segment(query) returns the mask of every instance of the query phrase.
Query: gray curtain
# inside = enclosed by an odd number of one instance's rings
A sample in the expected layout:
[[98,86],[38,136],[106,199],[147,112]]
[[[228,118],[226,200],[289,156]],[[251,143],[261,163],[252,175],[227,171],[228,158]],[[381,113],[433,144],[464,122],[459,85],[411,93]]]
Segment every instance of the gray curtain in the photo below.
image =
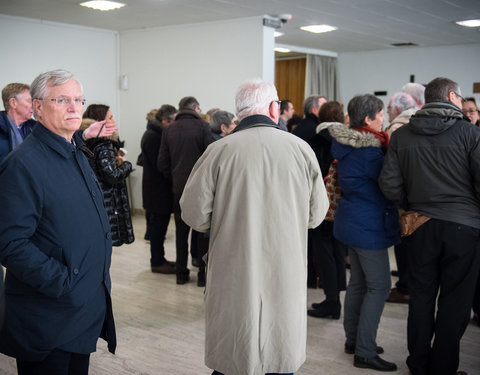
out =
[[329,100],[337,100],[337,58],[333,57],[314,55],[307,55],[306,66],[305,99],[306,98],[312,95],[320,95],[324,96]]

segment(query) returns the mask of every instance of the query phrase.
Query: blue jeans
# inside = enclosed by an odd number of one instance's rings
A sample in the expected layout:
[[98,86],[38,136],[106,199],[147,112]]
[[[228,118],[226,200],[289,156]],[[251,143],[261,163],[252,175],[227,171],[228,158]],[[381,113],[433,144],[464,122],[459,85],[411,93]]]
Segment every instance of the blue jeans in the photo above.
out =
[[[283,374],[269,373],[265,375],[294,375],[294,373]],[[217,371],[215,371],[211,374],[214,375],[223,375],[223,374]]]
[[372,358],[376,356],[376,338],[378,326],[391,285],[389,261],[387,249],[377,250],[369,250],[349,247],[351,270],[350,280],[346,292],[344,311],[344,327],[346,335],[346,345],[355,346],[355,354],[362,357],[368,358]]

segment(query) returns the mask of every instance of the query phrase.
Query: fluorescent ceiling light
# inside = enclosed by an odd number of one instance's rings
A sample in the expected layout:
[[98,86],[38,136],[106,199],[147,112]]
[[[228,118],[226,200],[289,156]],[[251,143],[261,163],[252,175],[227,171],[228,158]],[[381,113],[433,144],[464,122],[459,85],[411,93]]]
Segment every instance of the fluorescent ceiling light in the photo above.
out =
[[274,37],[279,37],[284,35],[285,34],[277,31],[274,32]]
[[468,27],[480,27],[480,19],[472,19],[470,20],[458,21],[455,23],[461,26]]
[[282,53],[287,53],[291,52],[291,50],[286,48],[277,47],[273,49],[275,50],[274,51]]
[[125,4],[112,1],[102,0],[95,0],[93,1],[89,1],[81,3],[79,4],[82,6],[98,10],[105,11],[112,10],[124,7],[126,5]]
[[337,29],[337,27],[326,25],[322,24],[324,25],[314,25],[304,26],[300,27],[300,29],[306,31],[314,33],[323,33],[333,31]]

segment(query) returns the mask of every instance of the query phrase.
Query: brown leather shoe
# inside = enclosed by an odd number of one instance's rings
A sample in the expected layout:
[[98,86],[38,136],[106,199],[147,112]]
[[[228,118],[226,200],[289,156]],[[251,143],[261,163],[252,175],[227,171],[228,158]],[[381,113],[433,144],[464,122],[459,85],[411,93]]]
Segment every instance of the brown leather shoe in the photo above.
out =
[[159,266],[151,266],[151,272],[155,273],[168,274],[175,274],[176,272],[176,268],[167,262]]
[[386,301],[388,302],[395,303],[401,303],[408,304],[410,299],[410,297],[409,295],[398,292],[397,288],[392,288],[388,297]]

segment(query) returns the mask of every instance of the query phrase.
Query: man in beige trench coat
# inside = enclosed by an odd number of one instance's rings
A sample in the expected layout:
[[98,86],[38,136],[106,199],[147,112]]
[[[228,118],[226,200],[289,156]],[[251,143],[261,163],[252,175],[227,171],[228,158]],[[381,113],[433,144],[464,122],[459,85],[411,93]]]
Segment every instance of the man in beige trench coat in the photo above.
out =
[[329,205],[319,166],[314,153],[308,143],[278,128],[279,107],[278,96],[274,86],[259,79],[253,79],[242,84],[237,92],[235,101],[237,116],[241,122],[230,136],[211,144],[193,168],[180,201],[183,220],[196,230],[203,232],[210,230],[205,299],[206,327],[206,343],[205,362],[208,367],[216,370],[213,374],[241,375],[286,374],[298,370],[305,360],[306,328],[307,230],[319,225],[325,216]]

